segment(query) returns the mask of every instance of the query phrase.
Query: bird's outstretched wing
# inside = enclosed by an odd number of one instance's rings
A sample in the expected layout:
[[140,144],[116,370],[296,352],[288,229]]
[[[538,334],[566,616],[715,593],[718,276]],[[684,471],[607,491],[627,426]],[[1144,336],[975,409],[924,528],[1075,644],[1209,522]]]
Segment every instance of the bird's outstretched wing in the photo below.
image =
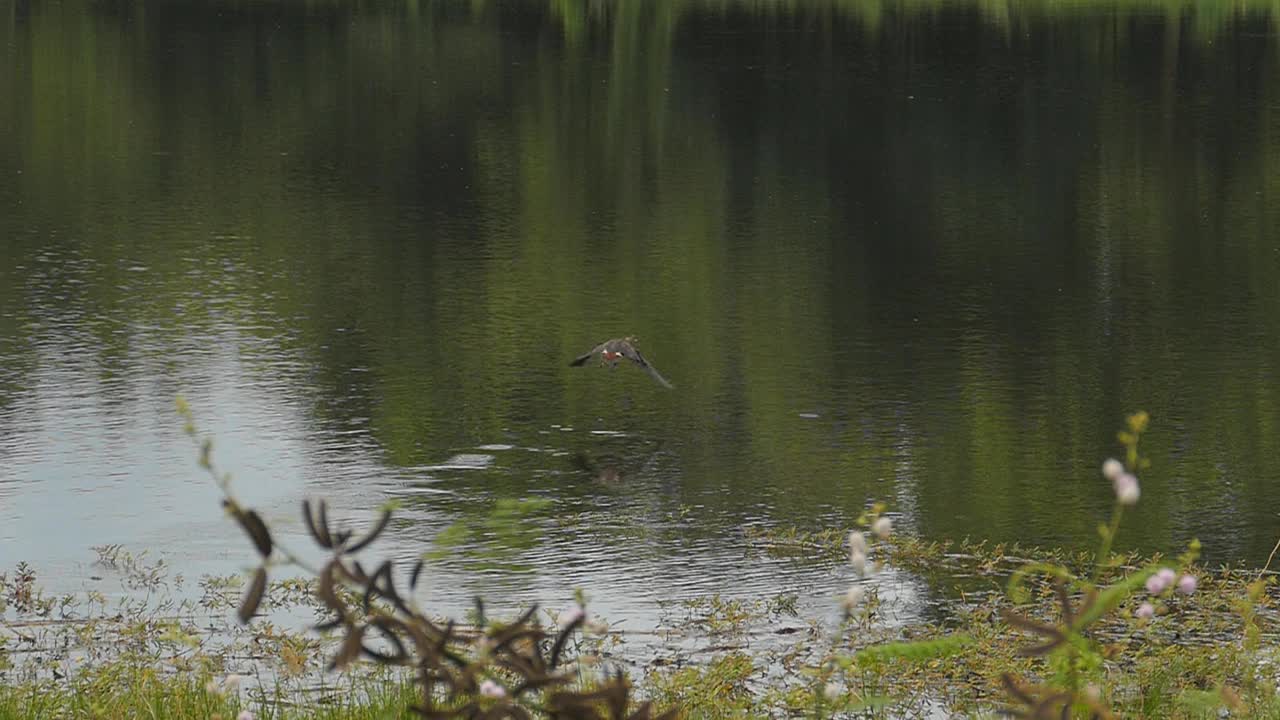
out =
[[607,343],[601,343],[588,352],[571,361],[570,366],[573,367],[578,367],[583,365],[594,356],[595,356],[602,352]]
[[674,389],[674,386],[661,375],[643,356],[638,350],[628,343],[622,346],[621,353],[626,357],[644,370],[656,381],[668,389]]

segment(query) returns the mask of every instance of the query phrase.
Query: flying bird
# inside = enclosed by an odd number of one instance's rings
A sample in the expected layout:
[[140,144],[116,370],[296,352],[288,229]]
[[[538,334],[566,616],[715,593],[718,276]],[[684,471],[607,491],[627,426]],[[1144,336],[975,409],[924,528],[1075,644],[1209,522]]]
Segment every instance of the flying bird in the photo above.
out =
[[641,368],[660,384],[670,389],[674,388],[644,357],[634,345],[636,340],[633,336],[619,339],[611,339],[600,344],[571,362],[570,366],[579,367],[584,365],[595,356],[599,356],[602,365],[607,365],[612,368],[616,366],[619,360],[623,358],[629,360]]

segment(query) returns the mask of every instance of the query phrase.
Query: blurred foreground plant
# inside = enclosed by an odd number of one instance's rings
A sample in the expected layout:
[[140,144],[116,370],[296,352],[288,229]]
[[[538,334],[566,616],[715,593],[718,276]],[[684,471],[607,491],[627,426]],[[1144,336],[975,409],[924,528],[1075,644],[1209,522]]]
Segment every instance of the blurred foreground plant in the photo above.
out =
[[[229,474],[217,472],[212,460],[212,441],[199,438],[190,407],[179,397],[176,408],[184,421],[184,431],[200,445],[199,465],[209,472],[224,495],[223,507],[248,535],[261,559],[237,613],[242,623],[250,623],[266,596],[269,567],[292,564],[317,577],[316,596],[332,617],[314,628],[319,631],[339,630],[343,638],[328,667],[340,671],[362,658],[384,666],[411,670],[421,697],[412,709],[423,717],[487,719],[549,717],[570,720],[646,720],[655,715],[650,702],[632,703],[630,682],[620,670],[590,679],[565,668],[566,644],[587,619],[581,606],[562,614],[558,632],[543,630],[533,606],[511,623],[487,622],[482,601],[476,600],[476,622],[480,632],[463,632],[452,619],[441,625],[418,607],[411,596],[422,578],[423,560],[416,562],[405,581],[390,560],[368,569],[351,555],[373,544],[392,521],[392,509],[384,509],[376,524],[362,537],[329,521],[327,503],[302,501],[302,515],[310,536],[329,556],[320,568],[313,567],[276,541],[259,514],[235,500]],[[660,720],[676,717],[675,709],[656,716]]]
[[[1026,584],[1031,575],[1044,575],[1051,583],[1057,607],[1057,622],[1048,622],[1005,608],[1000,615],[1009,626],[1036,636],[1038,641],[1019,650],[1021,656],[1044,658],[1049,672],[1043,684],[1031,683],[1012,673],[1003,673],[1002,683],[1012,703],[1010,715],[1028,718],[1113,717],[1099,688],[1107,652],[1093,635],[1092,626],[1144,588],[1155,600],[1173,588],[1176,572],[1158,562],[1122,574],[1107,586],[1100,583],[1106,573],[1117,568],[1111,552],[1125,509],[1137,503],[1141,493],[1136,473],[1149,467],[1149,461],[1140,455],[1139,443],[1150,419],[1144,411],[1128,416],[1125,429],[1117,435],[1125,450],[1125,460],[1107,459],[1102,466],[1103,476],[1111,482],[1115,498],[1110,523],[1098,526],[1101,543],[1088,579],[1076,576],[1063,564],[1029,563],[1011,574],[1008,593],[1015,604],[1025,604],[1031,599]],[[1200,543],[1194,539],[1179,560],[1180,567],[1189,568],[1199,555]],[[1132,614],[1141,623],[1155,616],[1155,604],[1144,600]],[[1195,591],[1196,579],[1188,573],[1176,585],[1185,595]]]

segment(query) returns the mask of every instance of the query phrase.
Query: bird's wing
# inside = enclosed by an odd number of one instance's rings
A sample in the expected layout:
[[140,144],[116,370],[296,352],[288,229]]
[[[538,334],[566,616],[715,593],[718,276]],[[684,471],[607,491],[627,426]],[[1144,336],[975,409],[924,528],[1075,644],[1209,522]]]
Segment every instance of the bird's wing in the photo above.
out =
[[604,349],[606,343],[601,343],[588,352],[571,361],[570,366],[575,367],[581,366]]
[[674,389],[674,386],[661,375],[643,356],[639,351],[629,344],[624,344],[621,349],[623,355],[646,371],[652,378],[664,386],[670,389]]

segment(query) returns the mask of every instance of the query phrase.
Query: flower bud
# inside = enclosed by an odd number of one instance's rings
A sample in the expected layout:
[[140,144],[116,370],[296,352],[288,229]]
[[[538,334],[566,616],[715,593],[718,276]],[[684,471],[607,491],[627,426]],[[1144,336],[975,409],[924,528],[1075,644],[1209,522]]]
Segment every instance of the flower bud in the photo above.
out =
[[863,600],[865,596],[865,591],[858,585],[852,585],[847,592],[843,600],[843,606],[846,612],[852,612]]
[[851,553],[858,553],[867,554],[868,548],[864,534],[860,531],[855,530],[849,533],[848,543]]
[[890,535],[892,531],[892,521],[887,516],[881,516],[872,524],[871,529],[874,534],[881,539],[887,539]]
[[866,574],[867,566],[867,558],[865,554],[856,551],[851,554],[850,560],[850,564],[858,575],[862,576]]
[[1114,483],[1114,488],[1118,502],[1123,505],[1130,506],[1135,505],[1140,496],[1140,490],[1137,478],[1133,475],[1128,473],[1123,473],[1116,477]]
[[1105,478],[1114,483],[1119,476],[1124,473],[1124,467],[1122,463],[1114,458],[1109,458],[1102,464],[1102,473]]

